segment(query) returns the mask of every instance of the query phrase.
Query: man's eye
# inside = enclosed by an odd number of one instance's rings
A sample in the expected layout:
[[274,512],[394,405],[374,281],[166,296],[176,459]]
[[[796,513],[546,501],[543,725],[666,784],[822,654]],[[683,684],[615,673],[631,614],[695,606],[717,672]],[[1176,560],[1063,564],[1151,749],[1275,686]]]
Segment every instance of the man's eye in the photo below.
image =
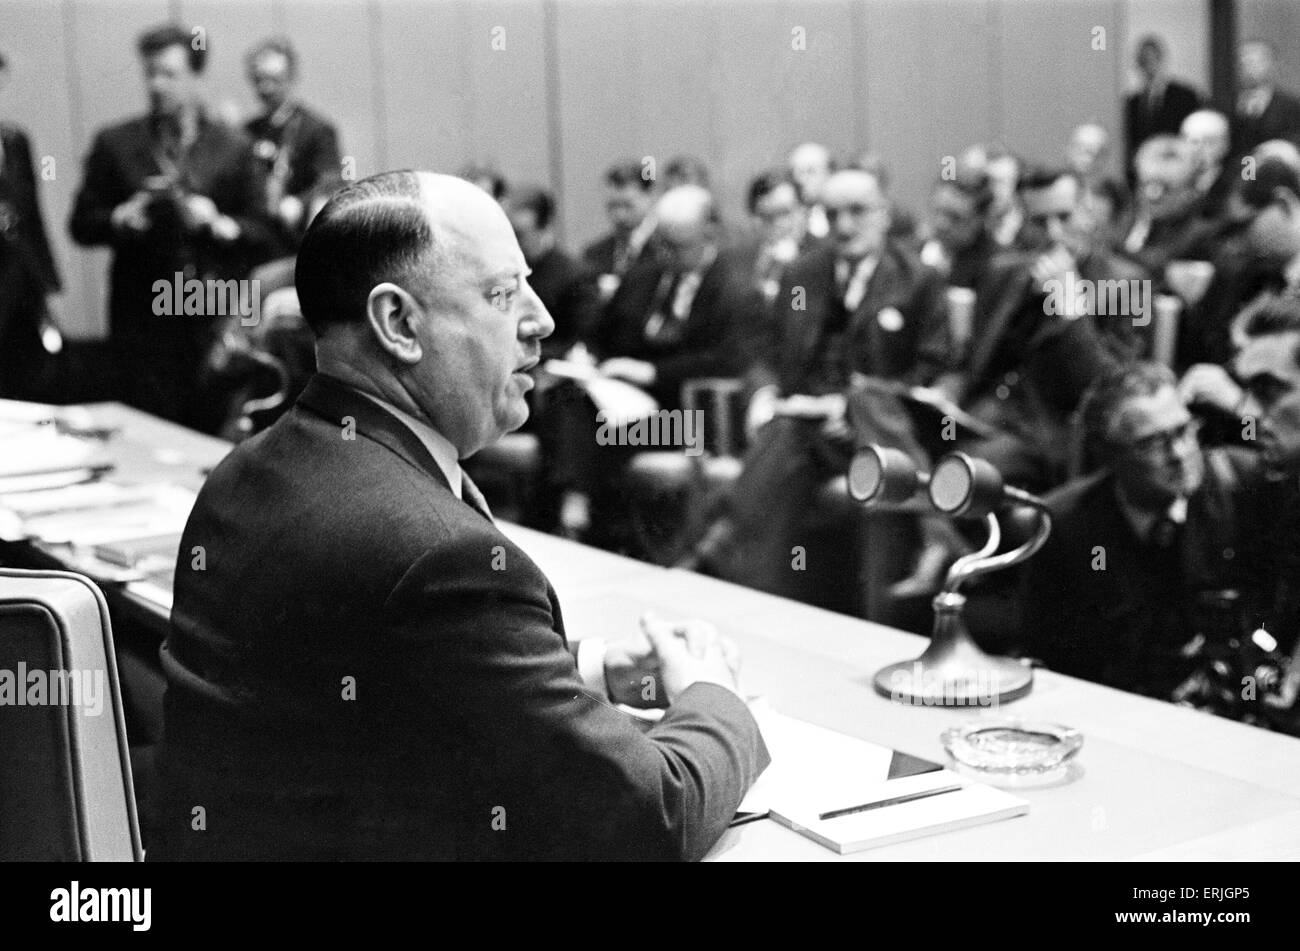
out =
[[490,298],[493,306],[503,310],[508,309],[511,305],[517,292],[515,288],[500,286],[493,289]]

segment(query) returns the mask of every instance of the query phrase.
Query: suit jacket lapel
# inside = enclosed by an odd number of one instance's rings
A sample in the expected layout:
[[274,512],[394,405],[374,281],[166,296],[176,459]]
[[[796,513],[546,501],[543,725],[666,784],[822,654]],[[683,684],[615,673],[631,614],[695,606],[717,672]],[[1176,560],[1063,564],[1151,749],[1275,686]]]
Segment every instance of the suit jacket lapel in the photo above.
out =
[[298,400],[299,405],[340,427],[341,434],[346,418],[351,418],[356,432],[383,445],[415,467],[426,472],[451,491],[446,477],[427,449],[407,425],[366,396],[337,378],[318,372],[310,380]]

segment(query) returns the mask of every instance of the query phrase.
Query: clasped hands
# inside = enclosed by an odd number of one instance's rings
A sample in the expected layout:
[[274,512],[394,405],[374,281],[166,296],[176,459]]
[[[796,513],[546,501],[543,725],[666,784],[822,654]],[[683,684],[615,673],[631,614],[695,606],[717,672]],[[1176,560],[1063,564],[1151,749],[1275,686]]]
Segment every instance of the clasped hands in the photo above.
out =
[[[237,239],[240,234],[240,226],[234,219],[221,213],[212,199],[200,194],[188,194],[178,198],[178,208],[182,223],[188,231],[208,230],[217,239],[228,242]],[[110,220],[116,231],[143,235],[152,225],[148,209],[154,195],[149,189],[141,189],[133,194],[130,198],[113,209]]]
[[733,641],[719,633],[712,623],[701,620],[667,621],[648,611],[640,620],[640,629],[634,639],[611,643],[606,647],[605,668],[607,692],[614,702],[641,709],[662,708],[671,704],[690,685],[700,682],[715,683],[741,696],[738,677],[740,662],[739,650]]

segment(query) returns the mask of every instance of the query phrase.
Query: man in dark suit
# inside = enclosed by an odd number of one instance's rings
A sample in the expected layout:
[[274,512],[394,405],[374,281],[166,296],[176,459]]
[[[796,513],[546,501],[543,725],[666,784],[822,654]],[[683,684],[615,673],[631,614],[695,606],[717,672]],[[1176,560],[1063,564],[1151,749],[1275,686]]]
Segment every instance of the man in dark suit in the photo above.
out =
[[332,124],[303,105],[294,95],[298,74],[297,52],[287,38],[275,37],[255,45],[245,57],[249,81],[265,111],[248,122],[244,128],[252,140],[254,153],[265,169],[266,211],[275,224],[282,254],[293,254],[310,220],[314,204],[317,208],[343,180],[337,132]]
[[755,224],[755,233],[721,251],[722,258],[739,272],[748,275],[751,285],[761,297],[765,306],[770,307],[777,297],[784,272],[802,252],[807,250],[816,242],[807,231],[807,212],[800,200],[796,185],[784,169],[762,172],[751,181],[746,198],[747,209]]
[[[18,127],[0,122],[0,397],[14,399],[40,399],[42,368],[47,358],[41,342],[41,325],[50,318],[49,298],[60,291],[60,279],[49,245],[40,206],[31,149],[26,133]],[[0,55],[0,84],[6,77],[6,61]]]
[[742,472],[692,560],[730,579],[776,594],[792,595],[800,579],[792,571],[792,548],[801,542],[808,510],[820,485],[832,476],[845,472],[854,448],[870,442],[886,442],[923,458],[924,452],[900,399],[871,384],[932,384],[947,365],[949,349],[942,280],[904,247],[886,239],[890,206],[874,174],[852,167],[831,174],[822,193],[831,228],[829,241],[804,254],[787,270],[761,357],[749,373],[751,391],[746,428],[753,434]]
[[1117,231],[1116,251],[1140,266],[1149,274],[1162,281],[1167,264],[1176,260],[1205,258],[1209,253],[1211,240],[1220,225],[1202,215],[1204,197],[1197,187],[1198,163],[1192,146],[1185,139],[1160,134],[1147,140],[1139,149],[1135,161],[1138,178],[1132,210],[1122,219]]
[[[698,185],[684,185],[666,192],[653,208],[655,253],[643,257],[629,269],[602,313],[590,341],[601,374],[646,390],[664,411],[681,410],[683,383],[696,378],[737,376],[743,369],[747,352],[744,329],[761,310],[761,300],[731,262],[719,254],[720,220],[712,194]],[[628,544],[626,518],[629,505],[622,475],[636,446],[596,444],[598,425],[595,409],[585,397],[562,396],[558,388],[546,414],[563,413],[569,421],[556,429],[566,434],[564,447],[555,449],[556,458],[566,460],[560,472],[569,492],[564,503],[566,529],[579,533],[590,528],[585,540],[616,549]]]
[[[138,44],[150,100],[149,114],[104,129],[95,137],[70,219],[71,236],[81,245],[112,247],[109,300],[110,346],[122,398],[137,408],[193,426],[211,426],[196,381],[204,356],[222,323],[218,314],[172,314],[172,281],[237,279],[269,251],[269,228],[263,216],[260,182],[246,137],[207,116],[196,93],[207,47],[192,44],[190,30],[170,24],[142,34]],[[162,293],[155,286],[160,280],[168,286]]]
[[1249,40],[1240,45],[1238,55],[1238,84],[1240,89],[1234,117],[1233,148],[1238,155],[1247,154],[1264,141],[1283,139],[1300,145],[1300,99],[1276,86],[1275,52],[1271,44],[1262,40]]
[[1231,148],[1230,123],[1226,116],[1214,110],[1205,109],[1194,112],[1184,120],[1180,134],[1190,147],[1196,164],[1195,189],[1199,197],[1198,214],[1217,223],[1225,216],[1228,198],[1234,183],[1239,178],[1240,166],[1227,164]]
[[1212,607],[1220,592],[1232,590],[1242,597],[1258,586],[1259,572],[1251,557],[1257,532],[1248,503],[1259,482],[1252,454],[1200,448],[1195,421],[1177,394],[1175,378],[1165,366],[1140,362],[1112,371],[1098,379],[1082,409],[1085,434],[1104,469],[1052,493],[1047,500],[1053,514],[1053,531],[1046,545],[1027,563],[1024,578],[1024,642],[1028,650],[1060,672],[1165,699],[1191,671],[1180,651],[1197,633],[1224,641],[1243,632],[1214,629]]
[[1126,166],[1132,183],[1134,174],[1133,160],[1139,147],[1149,138],[1158,134],[1178,135],[1183,119],[1200,107],[1201,101],[1199,94],[1192,88],[1168,77],[1165,71],[1165,45],[1159,37],[1150,34],[1139,41],[1136,58],[1138,69],[1142,77],[1142,87],[1125,99]]
[[626,272],[641,259],[655,230],[655,223],[650,211],[654,203],[655,179],[648,169],[634,159],[612,165],[606,173],[606,212],[611,228],[610,233],[588,245],[582,252],[583,260],[596,276],[602,300],[607,301],[613,296]]
[[[1137,304],[1151,305],[1141,282],[1146,276],[1138,267],[1113,257],[1096,242],[1095,223],[1083,198],[1083,187],[1075,175],[1063,169],[1029,169],[1020,182],[1026,217],[1024,240],[1030,251],[1005,254],[995,262],[977,300],[972,344],[962,366],[960,383],[952,389],[970,413],[998,431],[996,435],[964,444],[965,450],[993,462],[1011,483],[1040,490],[1059,483],[1070,456],[1070,417],[1091,381],[1111,362],[1145,353],[1151,314],[1140,315]],[[1098,292],[1089,297],[1065,300],[1069,287],[1081,288],[1082,280]],[[1129,300],[1099,292],[1104,286],[1124,287]]]
[[[347,186],[323,209],[303,239],[296,279],[304,315],[318,335],[319,373],[289,415],[229,454],[205,483],[186,529],[177,573],[172,631],[162,651],[169,682],[161,763],[164,795],[152,858],[403,859],[699,859],[714,845],[768,758],[755,722],[737,692],[725,644],[696,625],[682,639],[665,623],[647,623],[648,644],[569,651],[557,598],[541,570],[497,526],[459,462],[524,422],[530,370],[553,323],[526,280],[527,266],[504,213],[488,195],[460,178],[396,171]],[[669,706],[660,723],[644,731],[610,702]]]

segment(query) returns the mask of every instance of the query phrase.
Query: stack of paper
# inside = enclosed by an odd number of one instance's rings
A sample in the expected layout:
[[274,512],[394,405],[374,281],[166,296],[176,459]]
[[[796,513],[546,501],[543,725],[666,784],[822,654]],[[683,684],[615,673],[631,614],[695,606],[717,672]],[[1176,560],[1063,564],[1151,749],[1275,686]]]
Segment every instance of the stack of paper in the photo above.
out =
[[782,715],[760,706],[754,711],[773,761],[741,803],[740,815],[768,813],[772,819],[843,855],[1028,813],[1028,803],[1005,792],[970,779],[934,763]]

